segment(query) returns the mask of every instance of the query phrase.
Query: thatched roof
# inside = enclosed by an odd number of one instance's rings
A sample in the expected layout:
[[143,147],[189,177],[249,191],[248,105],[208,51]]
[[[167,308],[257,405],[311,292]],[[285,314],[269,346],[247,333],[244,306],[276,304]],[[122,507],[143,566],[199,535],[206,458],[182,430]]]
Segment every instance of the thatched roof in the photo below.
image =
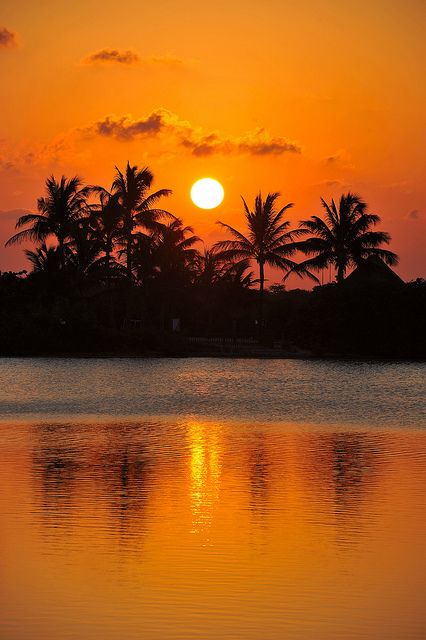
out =
[[361,264],[351,273],[346,278],[344,282],[349,285],[354,286],[401,286],[404,282],[383,260],[376,256],[369,256],[367,259],[363,260]]

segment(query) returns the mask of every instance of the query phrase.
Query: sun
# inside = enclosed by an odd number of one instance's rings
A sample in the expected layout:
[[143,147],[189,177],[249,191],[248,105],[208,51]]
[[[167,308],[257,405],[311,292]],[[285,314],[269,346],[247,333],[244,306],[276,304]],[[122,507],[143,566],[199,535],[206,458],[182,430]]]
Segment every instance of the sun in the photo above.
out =
[[221,184],[217,180],[210,178],[203,178],[196,181],[192,186],[190,195],[193,202],[197,207],[204,209],[211,209],[215,208],[223,201],[224,195],[224,190]]

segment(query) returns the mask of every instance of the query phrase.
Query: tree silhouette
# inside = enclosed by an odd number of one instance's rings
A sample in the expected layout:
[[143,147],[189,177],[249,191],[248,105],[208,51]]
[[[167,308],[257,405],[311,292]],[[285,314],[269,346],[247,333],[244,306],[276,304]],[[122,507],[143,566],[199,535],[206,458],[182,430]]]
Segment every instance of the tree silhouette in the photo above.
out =
[[59,252],[57,247],[47,247],[44,242],[42,245],[34,250],[25,250],[25,254],[32,265],[34,273],[54,274],[58,273],[60,267],[59,260]]
[[139,284],[145,285],[145,291],[150,304],[155,301],[155,313],[159,312],[162,328],[168,328],[171,317],[177,317],[177,313],[184,305],[184,297],[193,280],[194,262],[198,252],[194,246],[199,241],[198,237],[194,235],[191,227],[184,226],[181,220],[175,218],[167,223],[154,223],[148,233],[138,232],[135,236],[133,251],[134,270]]
[[246,273],[250,268],[250,260],[241,260],[233,261],[226,258],[221,251],[214,247],[210,248],[205,248],[203,252],[198,252],[195,257],[194,266],[194,281],[196,285],[207,290],[218,285],[225,283],[232,283],[243,288],[249,288],[256,282],[253,278],[253,272]]
[[259,266],[260,316],[260,327],[263,327],[263,302],[265,277],[264,272],[265,265],[277,267],[286,272],[293,270],[297,264],[289,258],[296,252],[296,246],[294,240],[294,232],[289,230],[290,221],[284,219],[284,213],[292,207],[292,202],[277,210],[275,206],[280,193],[269,193],[264,201],[260,192],[256,197],[253,212],[242,197],[248,231],[247,236],[229,225],[219,221],[218,224],[229,232],[234,239],[221,241],[215,244],[215,249],[219,250],[224,258],[230,260],[255,260]]
[[166,224],[159,223],[154,226],[151,236],[152,246],[152,259],[157,271],[161,273],[163,279],[167,278],[172,281],[194,270],[195,262],[199,252],[193,246],[200,241],[198,237],[194,235],[192,227],[188,226],[184,226],[180,219],[176,218],[174,220]]
[[149,193],[153,180],[153,174],[147,167],[140,169],[136,166],[130,166],[129,161],[123,174],[116,166],[116,174],[112,186],[111,193],[118,197],[122,210],[122,239],[126,257],[127,277],[132,278],[132,255],[133,233],[135,228],[140,225],[150,228],[156,222],[162,218],[172,216],[167,211],[152,206],[162,198],[172,194],[170,189],[162,189],[155,192]]
[[38,214],[29,213],[18,218],[15,228],[19,229],[26,225],[30,225],[27,229],[23,229],[11,237],[5,245],[9,246],[27,240],[38,242],[44,242],[51,234],[58,240],[59,264],[62,269],[65,265],[65,243],[72,238],[78,221],[87,210],[87,189],[83,188],[80,178],[76,176],[68,180],[64,175],[58,183],[52,174],[46,181],[46,196],[39,198],[37,204]]
[[91,272],[99,266],[98,258],[101,251],[101,246],[97,236],[90,225],[90,218],[82,218],[74,225],[73,234],[67,244],[67,266],[73,267],[80,277],[86,275]]
[[194,274],[197,285],[208,288],[212,287],[219,283],[226,274],[228,270],[229,266],[220,253],[214,248],[204,248],[204,251],[197,254],[194,261]]
[[228,265],[226,272],[222,280],[227,283],[237,290],[248,289],[252,288],[259,281],[254,279],[253,275],[253,271],[250,270],[250,260],[241,260],[236,263]]
[[122,208],[117,194],[112,194],[103,189],[99,191],[99,202],[91,205],[91,214],[89,220],[89,225],[93,232],[94,237],[99,246],[100,252],[105,255],[97,262],[105,267],[105,272],[110,277],[113,264],[116,270],[117,265],[113,255],[115,244],[121,237],[122,223]]
[[323,198],[321,201],[325,211],[324,219],[318,216],[313,216],[308,220],[300,221],[300,228],[296,231],[297,236],[312,235],[310,237],[297,243],[298,249],[311,257],[299,264],[296,269],[300,274],[309,276],[318,282],[317,278],[311,274],[309,270],[319,271],[331,264],[337,268],[337,281],[342,283],[348,268],[359,265],[366,258],[370,256],[377,256],[391,266],[398,264],[398,256],[393,252],[383,249],[380,245],[389,243],[390,235],[385,232],[370,230],[381,220],[378,215],[367,213],[367,204],[358,196],[350,192],[341,196],[338,207],[333,199],[329,204]]

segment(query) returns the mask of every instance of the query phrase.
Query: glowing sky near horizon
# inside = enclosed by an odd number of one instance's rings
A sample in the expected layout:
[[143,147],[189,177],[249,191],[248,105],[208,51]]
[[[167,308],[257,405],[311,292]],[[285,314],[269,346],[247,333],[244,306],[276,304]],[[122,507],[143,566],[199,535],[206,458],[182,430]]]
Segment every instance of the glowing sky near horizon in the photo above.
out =
[[[114,2],[87,0],[70,3],[47,1],[42,4],[26,0],[4,4],[0,25],[0,73],[2,78],[0,108],[0,245],[11,235],[18,210],[34,208],[47,174],[81,175],[88,183],[111,184],[115,164],[122,167],[128,159],[134,164],[150,166],[155,173],[155,187],[174,189],[167,206],[210,244],[219,238],[217,218],[239,227],[244,222],[240,194],[251,202],[258,191],[281,191],[282,203],[295,202],[289,216],[293,223],[319,212],[319,197],[336,197],[349,189],[360,193],[383,221],[381,227],[393,236],[391,248],[401,255],[400,274],[406,279],[426,275],[424,244],[426,225],[424,168],[426,164],[426,86],[423,80],[426,69],[426,4],[417,0],[347,0],[344,4],[337,0],[267,0],[262,4],[244,0],[208,2],[159,0],[147,5],[131,0],[126,4],[126,19],[122,21]],[[188,197],[190,186],[204,175],[214,175],[223,186],[228,197],[216,210],[201,212]],[[0,269],[21,268],[27,263],[20,247],[0,249]]]

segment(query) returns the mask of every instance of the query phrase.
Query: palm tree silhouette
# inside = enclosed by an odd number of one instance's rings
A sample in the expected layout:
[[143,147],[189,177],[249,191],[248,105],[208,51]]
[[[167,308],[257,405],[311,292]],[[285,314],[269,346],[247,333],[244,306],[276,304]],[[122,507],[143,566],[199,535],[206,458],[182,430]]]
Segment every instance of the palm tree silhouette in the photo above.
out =
[[118,194],[112,194],[103,189],[99,191],[99,202],[91,205],[91,214],[89,220],[89,225],[93,232],[94,237],[99,246],[100,252],[105,255],[98,261],[104,265],[106,274],[109,276],[113,265],[117,267],[113,254],[115,246],[115,242],[120,239],[122,227],[122,213],[123,213]]
[[90,225],[90,218],[81,218],[75,226],[72,237],[67,244],[67,266],[74,268],[80,277],[85,275],[97,268],[99,264],[98,258],[101,251],[101,245],[97,236]]
[[236,290],[249,289],[259,281],[254,279],[253,271],[250,270],[250,260],[242,260],[229,266],[223,279]]
[[136,241],[134,247],[135,270],[139,282],[152,281],[157,299],[157,303],[163,328],[169,327],[170,319],[176,317],[177,310],[182,307],[183,296],[193,279],[195,259],[198,253],[194,246],[200,239],[193,234],[193,228],[184,225],[180,219],[174,218],[171,222],[163,223],[158,222],[153,224],[150,232],[146,234],[140,232],[136,234]]
[[162,189],[150,194],[149,193],[153,180],[153,174],[147,167],[140,169],[136,166],[130,166],[129,161],[123,174],[116,166],[116,175],[112,185],[111,193],[119,199],[122,209],[122,230],[123,244],[125,249],[127,274],[130,279],[132,275],[132,257],[133,231],[137,226],[142,225],[148,228],[163,217],[172,216],[166,211],[152,206],[159,200],[171,194],[171,189]]
[[41,246],[33,250],[25,250],[25,254],[32,266],[34,273],[41,273],[53,275],[58,273],[59,269],[59,256],[58,247],[47,247],[45,243],[42,243]]
[[204,248],[204,252],[198,252],[195,257],[194,266],[194,282],[199,286],[203,287],[207,290],[220,284],[232,284],[241,288],[249,288],[259,281],[253,280],[253,273],[250,269],[250,262],[248,259],[244,260],[232,261],[224,258],[223,253],[214,248]]
[[151,278],[155,278],[165,284],[168,280],[171,285],[185,276],[188,281],[195,272],[197,259],[199,255],[197,250],[192,246],[200,240],[193,233],[192,227],[184,226],[180,219],[174,218],[171,222],[164,224],[159,222],[153,223],[147,234],[141,231],[134,234],[133,249],[133,262],[138,282],[142,283]]
[[53,175],[46,180],[46,197],[39,198],[37,204],[38,214],[26,214],[18,218],[15,228],[19,229],[26,225],[30,225],[27,229],[23,229],[14,235],[6,242],[6,247],[27,240],[38,242],[44,242],[48,236],[54,235],[58,242],[58,254],[60,269],[65,267],[65,243],[72,238],[79,219],[87,210],[87,189],[82,187],[82,183],[78,175],[68,180],[64,175],[58,183]]
[[349,267],[359,265],[362,260],[370,256],[377,256],[391,266],[398,264],[398,256],[393,252],[384,249],[379,246],[390,242],[390,235],[385,232],[370,230],[381,220],[378,215],[367,213],[367,204],[357,195],[349,192],[342,195],[337,206],[333,198],[329,204],[323,198],[321,200],[325,213],[323,219],[318,216],[313,216],[308,220],[302,220],[295,235],[302,236],[311,234],[311,237],[297,243],[298,248],[310,257],[296,267],[296,271],[309,276],[318,282],[320,281],[307,270],[319,271],[330,265],[335,265],[337,272],[337,282],[342,282]]
[[184,226],[180,219],[177,218],[166,224],[157,223],[152,231],[151,238],[153,247],[152,252],[152,259],[157,268],[163,276],[173,280],[177,276],[194,271],[198,251],[194,246],[200,239],[194,235],[193,228],[189,226]]
[[264,201],[260,192],[256,197],[253,211],[250,210],[244,198],[242,197],[249,234],[245,235],[229,225],[219,221],[217,222],[232,235],[234,239],[221,241],[214,245],[215,249],[219,250],[224,258],[230,260],[255,260],[259,266],[260,318],[260,328],[263,328],[263,308],[264,286],[265,277],[264,270],[265,265],[277,267],[288,273],[295,268],[296,263],[289,259],[296,251],[296,246],[293,237],[294,232],[289,230],[290,221],[284,219],[284,213],[292,207],[294,203],[289,203],[277,211],[275,205],[280,193],[269,193]]
[[196,282],[199,286],[209,288],[219,283],[226,274],[229,268],[229,265],[215,248],[207,248],[205,247],[203,252],[199,252],[195,258],[194,265],[194,271]]

